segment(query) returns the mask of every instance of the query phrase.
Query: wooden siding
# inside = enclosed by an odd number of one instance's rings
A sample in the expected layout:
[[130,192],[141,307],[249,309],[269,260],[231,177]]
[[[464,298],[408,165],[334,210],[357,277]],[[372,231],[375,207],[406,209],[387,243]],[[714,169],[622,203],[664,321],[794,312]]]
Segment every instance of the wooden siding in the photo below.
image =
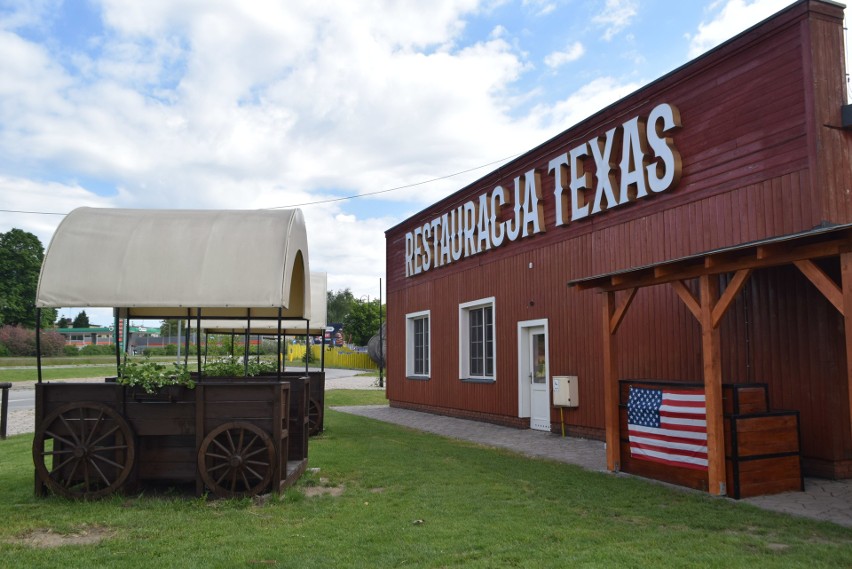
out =
[[[850,133],[833,128],[825,116],[839,112],[838,80],[842,79],[842,9],[813,0],[796,4],[770,20],[631,95],[387,232],[388,342],[388,398],[393,402],[508,417],[518,417],[517,323],[524,320],[548,319],[550,375],[578,375],[580,407],[563,410],[568,431],[602,434],[604,422],[602,372],[601,295],[566,288],[567,281],[668,260],[770,237],[805,231],[825,223],[852,223]],[[852,476],[852,442],[847,428],[849,417],[843,318],[794,267],[756,271],[722,322],[722,366],[724,382],[767,383],[773,407],[800,411],[805,472]],[[679,107],[683,126],[673,137],[684,162],[681,182],[671,190],[562,227],[556,227],[553,203],[554,179],[548,173],[548,160],[665,101]],[[512,189],[514,179],[534,167],[541,173],[545,232],[410,278],[405,277],[405,233],[500,185]],[[669,286],[640,289],[615,339],[619,357],[619,377],[696,381],[702,377],[701,340],[698,323]],[[493,385],[459,381],[459,303],[494,296],[497,376]],[[431,309],[431,379],[405,380],[405,314]],[[822,266],[839,282],[838,261],[827,260]],[[551,419],[556,423],[560,413],[554,408]]]

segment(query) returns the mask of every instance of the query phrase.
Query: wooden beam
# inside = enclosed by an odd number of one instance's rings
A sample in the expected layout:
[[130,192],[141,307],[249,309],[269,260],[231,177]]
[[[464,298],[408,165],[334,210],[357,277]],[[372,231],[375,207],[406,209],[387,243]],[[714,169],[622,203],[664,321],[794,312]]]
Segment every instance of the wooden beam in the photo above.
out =
[[843,294],[841,289],[823,270],[810,260],[794,261],[795,265],[842,315],[848,314],[844,311]]
[[719,253],[707,255],[704,259],[704,267],[707,269],[712,270],[720,266],[729,266],[731,263],[743,261],[753,260],[754,256],[754,252],[748,249],[744,250],[738,250],[725,253]]
[[779,243],[756,247],[756,258],[760,260],[764,260],[779,256],[789,251],[789,247],[787,244]]
[[627,296],[623,297],[612,315],[609,325],[610,334],[615,334],[636,294],[638,289],[634,288],[629,290]]
[[718,274],[738,271],[742,269],[758,269],[794,263],[799,260],[820,258],[838,255],[852,251],[852,236],[845,235],[841,238],[784,249],[771,247],[761,247],[762,257],[755,253],[748,255],[748,251],[743,250],[743,255],[727,262],[717,261],[712,268],[705,267],[702,260],[696,265],[693,259],[678,263],[672,263],[656,268],[652,271],[644,269],[635,273],[622,273],[608,282],[596,281],[594,286],[603,291],[613,291],[668,283],[677,280],[688,280],[699,277],[704,274]]
[[708,477],[709,492],[713,495],[726,495],[726,475],[724,433],[723,406],[722,402],[720,333],[718,327],[713,327],[713,309],[717,302],[719,288],[718,277],[703,274],[700,278],[701,308],[702,347],[707,427]]
[[701,308],[699,302],[687,287],[683,281],[671,281],[670,285],[682,300],[697,320],[701,321]]
[[619,397],[617,379],[617,356],[613,344],[614,338],[610,328],[615,309],[615,293],[607,291],[604,295],[603,328],[603,350],[604,360],[603,379],[604,383],[605,427],[607,469],[617,473],[620,469],[620,442],[618,401]]
[[718,327],[721,319],[727,311],[734,300],[752,273],[752,269],[742,269],[736,273],[719,300],[713,309],[712,319],[714,328]]
[[[841,266],[841,276],[843,301],[844,313],[847,315],[844,320],[847,375],[847,390],[849,402],[849,416],[852,417],[852,253],[846,253],[840,256]],[[852,430],[852,419],[847,427]]]

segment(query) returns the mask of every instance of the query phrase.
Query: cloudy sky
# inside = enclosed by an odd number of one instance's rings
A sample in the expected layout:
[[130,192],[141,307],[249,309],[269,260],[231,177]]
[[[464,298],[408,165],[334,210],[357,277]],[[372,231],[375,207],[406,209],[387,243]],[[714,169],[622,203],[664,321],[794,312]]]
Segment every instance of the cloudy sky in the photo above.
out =
[[226,209],[301,207],[306,217],[312,270],[328,271],[330,290],[350,288],[356,296],[376,296],[384,268],[384,231],[419,210],[491,171],[504,161],[547,140],[592,113],[679,66],[791,3],[787,0],[255,0],[0,0],[0,232],[17,227],[37,234],[46,247],[62,215],[79,206],[139,208]]

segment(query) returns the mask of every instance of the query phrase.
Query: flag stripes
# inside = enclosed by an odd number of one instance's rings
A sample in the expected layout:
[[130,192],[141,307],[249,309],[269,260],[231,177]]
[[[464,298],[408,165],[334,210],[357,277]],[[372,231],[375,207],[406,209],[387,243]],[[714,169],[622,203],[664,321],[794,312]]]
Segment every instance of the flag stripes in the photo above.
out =
[[702,390],[655,389],[630,387],[628,402],[628,437],[632,456],[638,459],[653,461],[680,467],[707,470],[706,401]]

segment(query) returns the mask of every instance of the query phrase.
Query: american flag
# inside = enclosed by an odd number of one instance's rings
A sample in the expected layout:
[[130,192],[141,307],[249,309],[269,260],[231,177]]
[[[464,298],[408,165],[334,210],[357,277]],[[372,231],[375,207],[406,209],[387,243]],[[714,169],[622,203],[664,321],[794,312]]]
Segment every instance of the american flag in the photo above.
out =
[[705,396],[702,390],[655,389],[630,387],[628,402],[628,435],[632,457],[682,467],[707,471],[707,451],[706,410]]

